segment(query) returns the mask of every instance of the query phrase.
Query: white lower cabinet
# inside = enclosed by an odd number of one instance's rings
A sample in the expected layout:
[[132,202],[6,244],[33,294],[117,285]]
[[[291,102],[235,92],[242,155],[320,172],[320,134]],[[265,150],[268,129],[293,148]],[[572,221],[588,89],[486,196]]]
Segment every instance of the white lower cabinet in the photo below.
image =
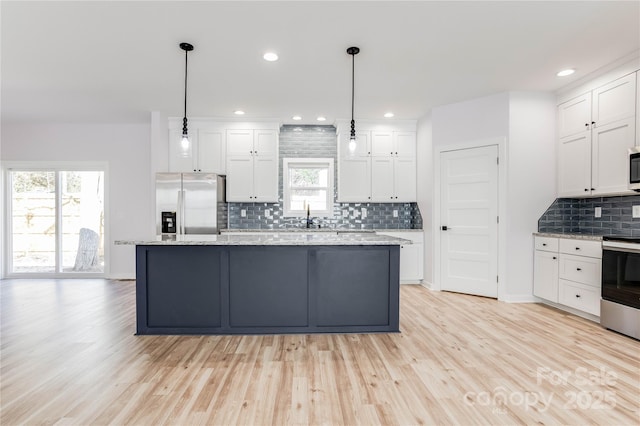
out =
[[602,253],[601,242],[591,240],[535,236],[534,272],[534,285],[533,294],[537,297],[556,304],[560,308],[566,306],[596,316],[600,316],[601,274],[601,263]]
[[400,248],[400,284],[419,283],[424,279],[424,254],[423,233],[414,231],[379,231],[377,235],[383,235],[411,240],[413,244],[403,244]]
[[557,303],[558,301],[558,267],[559,261],[557,252],[551,252],[539,250],[536,250],[535,255],[534,278],[534,295],[541,298]]
[[599,316],[600,312],[600,301],[601,295],[599,289],[590,285],[586,285],[571,281],[560,279],[559,282],[559,303],[594,315]]

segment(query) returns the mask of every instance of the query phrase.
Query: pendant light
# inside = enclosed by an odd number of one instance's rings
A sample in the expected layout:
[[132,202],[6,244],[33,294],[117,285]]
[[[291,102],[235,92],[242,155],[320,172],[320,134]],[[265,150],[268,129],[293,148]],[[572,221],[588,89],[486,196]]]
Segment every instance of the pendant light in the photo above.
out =
[[354,117],[354,89],[355,71],[354,73],[355,65],[355,55],[359,53],[360,49],[357,47],[351,47],[347,49],[347,53],[352,56],[352,76],[351,111],[351,123],[350,140],[348,145],[349,153],[353,155],[357,147],[356,142],[355,124]]
[[180,145],[181,151],[183,157],[189,157],[191,154],[191,145],[190,140],[188,135],[187,124],[187,81],[188,59],[188,53],[194,49],[193,45],[184,42],[179,45],[181,49],[185,51],[185,68],[184,91],[184,112],[183,123],[182,136]]

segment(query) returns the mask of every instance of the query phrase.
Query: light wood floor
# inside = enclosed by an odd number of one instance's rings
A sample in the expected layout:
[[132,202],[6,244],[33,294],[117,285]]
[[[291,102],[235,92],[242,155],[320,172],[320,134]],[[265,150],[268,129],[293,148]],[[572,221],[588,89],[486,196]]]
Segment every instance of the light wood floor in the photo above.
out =
[[640,342],[603,329],[597,324],[541,305],[500,303],[494,300],[442,292],[432,292],[420,286],[401,286],[401,334],[248,336],[135,336],[134,283],[97,280],[1,280],[1,424],[154,424],[276,425],[295,424],[363,425],[467,424],[598,424],[607,425],[640,424]]

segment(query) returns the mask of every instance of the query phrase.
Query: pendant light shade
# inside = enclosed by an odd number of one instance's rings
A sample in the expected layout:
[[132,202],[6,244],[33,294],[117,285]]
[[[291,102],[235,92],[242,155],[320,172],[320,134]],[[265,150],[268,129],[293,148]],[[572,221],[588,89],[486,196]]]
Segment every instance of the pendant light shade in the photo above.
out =
[[351,121],[350,140],[348,146],[349,152],[352,156],[354,154],[357,147],[355,128],[354,113],[354,97],[355,75],[355,55],[359,53],[360,49],[357,47],[351,47],[347,49],[347,53],[352,56],[352,82],[351,105]]
[[188,53],[194,49],[193,45],[184,42],[179,45],[181,49],[185,51],[185,66],[184,89],[184,112],[183,123],[182,136],[180,145],[181,153],[183,157],[189,157],[191,154],[191,142],[188,134],[187,121],[187,88],[188,66]]

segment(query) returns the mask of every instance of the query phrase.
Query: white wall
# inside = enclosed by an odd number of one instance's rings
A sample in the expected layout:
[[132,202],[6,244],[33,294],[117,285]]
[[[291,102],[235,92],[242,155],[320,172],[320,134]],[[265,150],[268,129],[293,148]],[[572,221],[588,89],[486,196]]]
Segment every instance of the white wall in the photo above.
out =
[[422,217],[424,238],[424,276],[423,283],[428,287],[432,287],[433,279],[433,234],[432,229],[433,187],[433,151],[432,130],[431,115],[429,114],[417,122],[417,148],[416,152],[417,162],[417,202]]
[[108,202],[109,240],[104,243],[108,246],[110,257],[110,267],[108,278],[135,278],[135,250],[133,246],[113,246],[113,240],[149,239],[150,199],[151,190],[150,181],[150,124],[2,124],[2,161],[99,161],[108,163]]
[[509,99],[509,115],[507,205],[508,205],[507,230],[508,245],[507,256],[508,296],[511,301],[531,300],[533,288],[533,240],[532,233],[537,231],[537,221],[556,198],[556,110],[555,95],[550,93],[511,92]]
[[[500,269],[502,275],[499,296],[502,301],[533,301],[532,290],[533,250],[531,233],[537,231],[537,220],[555,198],[555,97],[552,93],[506,92],[498,94],[435,108],[431,115],[432,139],[433,151],[442,146],[495,138],[506,138],[506,175],[505,216],[500,219],[507,234]],[[422,189],[419,197],[428,197],[433,191],[433,184]],[[431,239],[424,242],[431,247],[432,251],[437,249]],[[425,164],[435,159],[426,157],[417,160]],[[439,208],[438,200],[433,200],[433,210]]]

